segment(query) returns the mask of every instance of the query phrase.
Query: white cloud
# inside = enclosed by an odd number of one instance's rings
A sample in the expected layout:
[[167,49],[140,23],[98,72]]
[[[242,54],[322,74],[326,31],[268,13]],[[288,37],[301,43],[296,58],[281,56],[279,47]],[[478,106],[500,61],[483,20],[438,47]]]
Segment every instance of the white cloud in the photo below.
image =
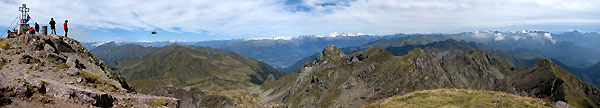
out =
[[546,37],[548,39],[554,44],[556,43],[556,40],[553,39],[550,33],[544,33],[544,37]]
[[93,44],[90,46],[94,46],[97,47],[106,43],[109,43],[107,42],[98,42]]
[[[188,32],[200,34],[231,36],[242,36],[246,37],[315,34],[326,34],[334,31],[343,32],[358,32],[382,34],[386,34],[402,32],[407,33],[438,32],[454,32],[479,30],[483,28],[504,27],[510,27],[514,25],[560,23],[587,24],[600,24],[600,0],[447,0],[359,0],[351,1],[345,0],[341,1],[331,0],[306,0],[300,4],[313,10],[304,12],[288,11],[289,5],[284,4],[284,1],[270,0],[153,0],[146,1],[128,0],[79,0],[19,1],[9,0],[0,2],[0,24],[9,24],[18,14],[18,8],[21,3],[26,3],[31,9],[31,14],[35,21],[46,24],[51,16],[61,22],[65,19],[69,19],[71,24],[78,27],[110,29],[141,30],[151,31],[157,28],[172,32]],[[336,3],[341,5],[329,6],[320,6],[324,3]]]
[[494,34],[496,42],[497,41],[504,40],[505,38],[505,36],[504,35],[500,33],[495,33],[497,34]]
[[518,41],[519,40],[523,38],[520,36],[514,36],[512,38],[516,41]]

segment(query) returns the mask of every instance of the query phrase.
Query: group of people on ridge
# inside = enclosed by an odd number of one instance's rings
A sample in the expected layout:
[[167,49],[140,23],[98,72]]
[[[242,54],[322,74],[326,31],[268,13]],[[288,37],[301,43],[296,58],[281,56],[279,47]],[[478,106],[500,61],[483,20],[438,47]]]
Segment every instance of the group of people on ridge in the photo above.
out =
[[[7,31],[9,36],[12,34],[15,35],[27,34],[27,33],[31,35],[37,33],[35,32],[39,33],[40,30],[39,25],[36,21],[34,24],[34,27],[30,27],[30,29],[29,30],[25,32],[17,33],[17,30],[15,30],[12,32],[9,30]],[[52,17],[49,22],[49,23],[51,30],[50,34],[52,34],[56,35],[56,23]],[[67,37],[68,31],[68,25],[67,27],[68,20],[65,20],[64,24],[63,24],[65,35],[63,36]]]
[[[50,21],[51,22],[49,22],[51,30],[51,33],[56,35],[55,25],[56,23],[52,17]],[[68,25],[67,27],[68,20],[65,20],[64,24],[63,24],[65,35],[65,37],[67,37],[68,29]]]

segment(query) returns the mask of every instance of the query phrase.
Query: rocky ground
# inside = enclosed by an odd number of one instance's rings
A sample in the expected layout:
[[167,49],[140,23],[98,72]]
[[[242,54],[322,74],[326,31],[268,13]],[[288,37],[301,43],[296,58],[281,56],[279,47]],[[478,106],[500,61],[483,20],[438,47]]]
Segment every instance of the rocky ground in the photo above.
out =
[[287,108],[286,104],[279,102],[265,102],[251,90],[247,90],[243,89],[236,90],[218,91],[205,90],[198,88],[192,88],[189,90],[180,89],[172,87],[162,87],[155,91],[152,95],[175,97],[180,100],[180,107],[185,108]]
[[501,92],[478,90],[454,89],[437,89],[435,90],[428,90],[412,92],[405,95],[392,97],[372,103],[366,106],[361,107],[364,108],[401,108],[426,107],[433,108],[437,107],[452,108],[458,107],[467,108],[477,107],[482,108],[501,107],[512,108],[524,108],[528,107],[543,108],[574,108],[563,102],[557,102],[557,104],[553,105],[538,98],[525,97]]
[[86,107],[90,106],[95,107],[178,107],[179,100],[174,98],[154,96],[135,93],[133,89],[120,76],[113,72],[101,61],[95,57],[76,40],[61,36],[51,35],[33,35],[31,36],[23,36],[15,38],[0,38],[0,107]]

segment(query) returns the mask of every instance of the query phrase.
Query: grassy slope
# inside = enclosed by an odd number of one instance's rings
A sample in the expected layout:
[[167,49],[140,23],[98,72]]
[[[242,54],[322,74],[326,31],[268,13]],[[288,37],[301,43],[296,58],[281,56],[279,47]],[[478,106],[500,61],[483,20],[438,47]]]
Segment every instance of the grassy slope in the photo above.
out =
[[157,88],[162,87],[191,88],[196,87],[208,90],[233,90],[247,87],[262,83],[269,74],[273,74],[277,78],[285,74],[269,66],[236,53],[208,48],[202,47],[178,46],[167,46],[164,50],[145,56],[139,59],[129,60],[122,61],[116,68],[121,75],[125,76],[130,83],[141,93],[150,93]]
[[506,93],[493,91],[470,90],[460,89],[439,89],[435,90],[430,90],[418,91],[414,92],[401,96],[397,96],[378,101],[363,107],[363,108],[396,107],[407,107],[411,108],[422,107],[435,107],[433,108],[446,107],[456,108],[465,107],[509,107],[513,108],[526,107],[553,107],[552,105],[540,99],[527,97],[523,97]]
[[5,50],[12,48],[12,47],[8,39],[4,38],[0,38],[0,48],[1,48]]

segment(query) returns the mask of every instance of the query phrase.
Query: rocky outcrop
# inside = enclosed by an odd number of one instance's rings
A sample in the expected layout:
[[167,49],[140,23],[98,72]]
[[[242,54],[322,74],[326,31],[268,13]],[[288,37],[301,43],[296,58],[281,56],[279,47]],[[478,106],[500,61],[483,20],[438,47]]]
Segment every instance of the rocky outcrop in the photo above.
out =
[[328,45],[317,58],[315,62],[318,64],[321,64],[329,62],[335,62],[341,57],[345,56],[345,54],[340,50],[335,47],[337,46],[332,45]]
[[[8,40],[9,48],[4,49],[0,49],[0,59],[2,66],[0,70],[0,86],[1,90],[0,106],[5,105],[9,107],[85,107],[89,106],[102,107],[156,107],[164,106],[167,107],[177,107],[179,99],[163,97],[159,97],[141,94],[136,94],[134,90],[130,87],[124,79],[111,70],[101,61],[95,57],[90,51],[86,49],[74,39],[53,35],[31,35],[14,38],[2,38],[2,40]],[[151,104],[151,101],[158,100],[165,104]]]
[[278,102],[264,102],[260,99],[254,95],[249,93],[245,90],[216,91],[204,90],[193,88],[189,90],[180,89],[172,87],[162,87],[152,93],[155,95],[174,97],[178,98],[180,101],[179,107],[188,108],[213,108],[230,107],[253,108],[287,108],[285,104]]

